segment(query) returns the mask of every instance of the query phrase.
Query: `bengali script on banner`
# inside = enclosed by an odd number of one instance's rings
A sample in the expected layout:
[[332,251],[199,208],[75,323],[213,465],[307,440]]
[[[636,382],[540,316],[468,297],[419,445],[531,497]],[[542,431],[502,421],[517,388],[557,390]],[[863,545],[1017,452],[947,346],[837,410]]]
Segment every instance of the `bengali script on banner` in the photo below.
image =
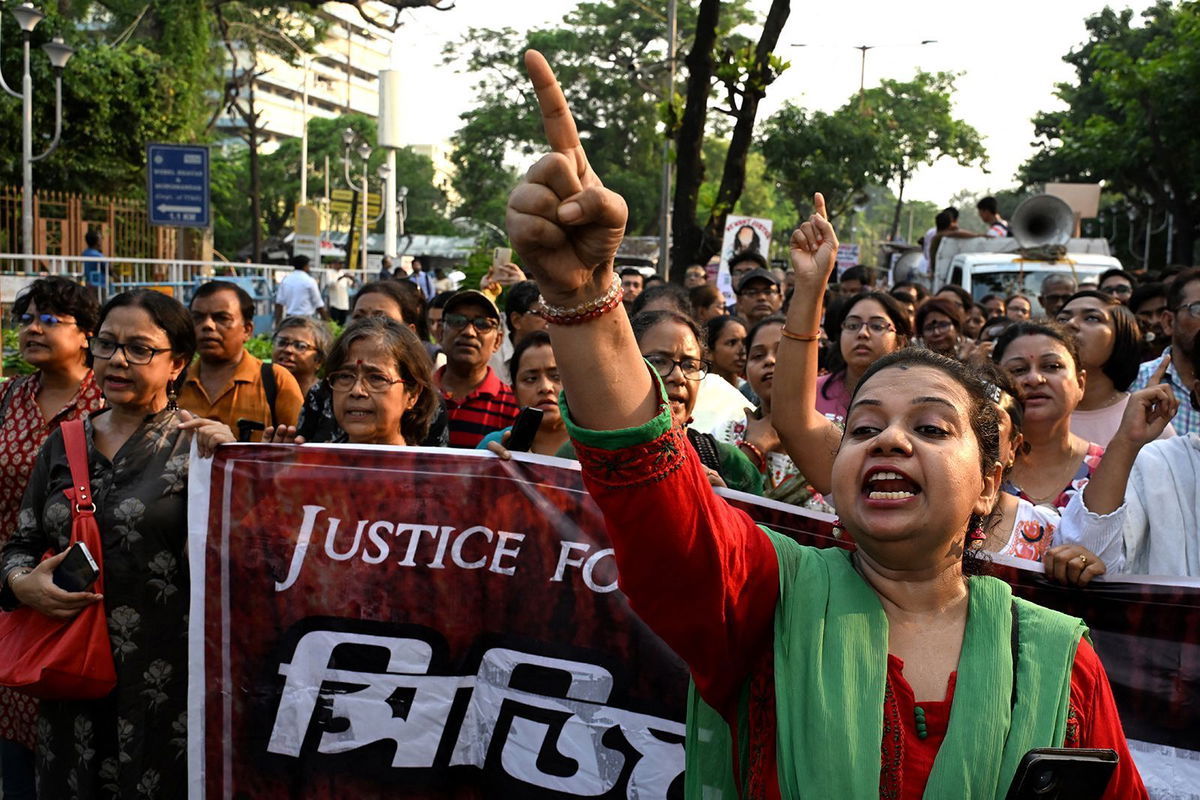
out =
[[[344,798],[602,797],[651,799],[683,797],[685,666],[636,616],[617,587],[615,566],[602,519],[572,462],[528,456],[510,463],[472,451],[316,446],[231,445],[220,448],[215,460],[193,461],[189,541],[192,576],[189,748],[191,798]],[[996,570],[1024,596],[1086,618],[1109,672],[1139,766],[1158,797],[1195,798],[1200,779],[1200,587],[1117,584],[1084,591],[1054,587],[1038,573],[1004,563]],[[844,545],[832,536],[831,518],[735,492],[727,497],[762,523],[811,545]]]

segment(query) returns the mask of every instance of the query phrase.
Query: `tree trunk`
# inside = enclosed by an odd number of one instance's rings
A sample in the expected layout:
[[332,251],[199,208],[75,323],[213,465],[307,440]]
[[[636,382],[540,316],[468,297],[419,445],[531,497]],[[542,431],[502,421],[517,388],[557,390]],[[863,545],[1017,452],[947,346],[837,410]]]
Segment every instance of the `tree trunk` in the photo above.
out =
[[701,0],[697,15],[695,38],[685,61],[688,72],[685,107],[676,138],[676,178],[672,216],[672,242],[669,263],[671,280],[681,283],[687,266],[696,261],[701,250],[704,232],[696,221],[699,188],[704,180],[702,149],[712,78],[715,67],[713,52],[716,44],[720,10],[720,0]]
[[[783,27],[790,13],[790,0],[773,0],[764,23],[763,30],[756,47],[754,65],[746,81],[746,89],[742,95],[735,126],[725,161],[721,183],[707,222],[698,261],[703,264],[716,252],[722,242],[726,217],[734,208],[744,188],[747,156],[752,143],[758,106],[765,93],[767,85],[772,81],[770,57],[776,46]],[[682,265],[678,278],[681,282],[686,265]]]
[[901,169],[899,175],[899,188],[897,201],[894,212],[893,221],[890,232],[889,241],[895,241],[898,233],[903,203],[903,199],[907,173],[905,169]]

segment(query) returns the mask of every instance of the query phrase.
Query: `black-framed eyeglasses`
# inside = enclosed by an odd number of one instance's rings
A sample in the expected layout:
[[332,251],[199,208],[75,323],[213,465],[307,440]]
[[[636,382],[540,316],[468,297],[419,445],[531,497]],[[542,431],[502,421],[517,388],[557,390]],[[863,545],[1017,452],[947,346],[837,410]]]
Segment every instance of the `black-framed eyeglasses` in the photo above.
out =
[[292,349],[299,353],[303,354],[317,349],[316,345],[280,336],[276,336],[273,340],[274,345],[281,349]]
[[953,323],[948,321],[941,321],[939,322],[931,322],[925,325],[922,330],[925,335],[940,333],[954,326]]
[[654,353],[645,356],[646,361],[650,364],[661,377],[666,378],[679,366],[684,379],[698,380],[703,379],[711,369],[711,364],[707,360],[692,358],[687,358],[676,360],[664,354]]
[[443,326],[457,330],[465,329],[468,325],[472,325],[479,333],[488,332],[496,329],[500,322],[488,316],[468,317],[462,314],[448,313],[443,315],[442,322]]
[[122,352],[125,359],[130,365],[146,365],[159,353],[170,352],[172,348],[157,348],[137,343],[120,343],[113,339],[99,336],[88,339],[89,351],[94,357],[106,360],[113,358],[118,350]]
[[1133,290],[1132,286],[1125,284],[1117,284],[1099,287],[1101,292],[1112,295],[1131,295]]
[[841,326],[843,331],[851,333],[858,333],[865,325],[872,334],[881,335],[895,330],[894,326],[881,320],[877,319],[864,320],[856,318],[849,318],[844,320]]
[[327,376],[326,380],[332,390],[341,393],[350,392],[354,387],[361,380],[367,391],[374,394],[382,394],[387,392],[397,383],[404,384],[408,383],[402,378],[392,378],[381,372],[373,371],[362,373],[345,370],[335,372]]
[[23,328],[28,327],[36,321],[45,327],[54,327],[60,325],[71,325],[76,324],[76,320],[70,320],[59,317],[53,314],[45,313],[36,314],[24,313],[17,317],[18,326]]
[[1179,306],[1174,310],[1176,314],[1185,311],[1194,318],[1200,318],[1200,301],[1196,301],[1191,303]]

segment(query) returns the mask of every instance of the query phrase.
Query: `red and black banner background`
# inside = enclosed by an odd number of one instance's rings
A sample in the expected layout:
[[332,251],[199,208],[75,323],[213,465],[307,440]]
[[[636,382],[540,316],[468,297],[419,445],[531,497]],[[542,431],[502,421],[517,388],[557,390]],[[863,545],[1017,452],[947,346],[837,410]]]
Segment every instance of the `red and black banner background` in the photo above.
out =
[[[189,542],[192,576],[189,754],[192,798],[681,797],[686,669],[631,611],[616,586],[615,567],[600,514],[568,462],[534,457],[507,463],[483,452],[310,446],[230,445],[220,448],[213,462],[193,461]],[[1200,587],[1118,582],[1082,590],[1059,587],[1008,561],[993,567],[1023,597],[1085,618],[1110,676],[1135,757],[1155,797],[1200,797]],[[835,545],[829,520],[780,504],[730,492],[729,497],[759,521],[810,545]]]

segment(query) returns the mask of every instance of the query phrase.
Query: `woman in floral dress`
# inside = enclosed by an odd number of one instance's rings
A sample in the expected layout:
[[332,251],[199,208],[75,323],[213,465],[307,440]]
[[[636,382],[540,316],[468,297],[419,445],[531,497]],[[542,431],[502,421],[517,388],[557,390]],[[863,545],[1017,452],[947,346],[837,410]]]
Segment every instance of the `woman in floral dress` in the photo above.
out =
[[[171,402],[178,379],[194,353],[195,339],[187,309],[158,291],[134,291],[113,297],[101,312],[97,334],[89,340],[96,378],[110,407],[85,420],[91,485],[103,544],[104,598],[117,676],[116,688],[106,699],[83,701],[42,701],[37,722],[38,793],[45,798],[180,798],[186,794],[186,728],[188,573],[186,557],[186,480],[192,429],[211,425],[211,421],[180,422]],[[54,618],[69,619],[100,596],[89,592],[67,593],[53,585],[50,576],[61,557],[40,560],[48,548],[62,554],[70,539],[71,512],[62,490],[72,483],[60,432],[50,436],[35,463],[13,537],[0,556],[0,604],[8,610],[22,603]]]
[[[37,369],[33,374],[6,381],[0,389],[0,548],[5,544],[15,528],[21,501],[38,452],[51,433],[64,421],[80,418],[103,406],[103,398],[87,361],[87,337],[94,332],[100,309],[92,293],[81,285],[59,276],[37,280],[15,300],[12,311],[19,333],[20,352],[25,361]],[[34,756],[37,704],[30,696],[0,686],[0,772],[5,800],[32,800],[34,796]]]

